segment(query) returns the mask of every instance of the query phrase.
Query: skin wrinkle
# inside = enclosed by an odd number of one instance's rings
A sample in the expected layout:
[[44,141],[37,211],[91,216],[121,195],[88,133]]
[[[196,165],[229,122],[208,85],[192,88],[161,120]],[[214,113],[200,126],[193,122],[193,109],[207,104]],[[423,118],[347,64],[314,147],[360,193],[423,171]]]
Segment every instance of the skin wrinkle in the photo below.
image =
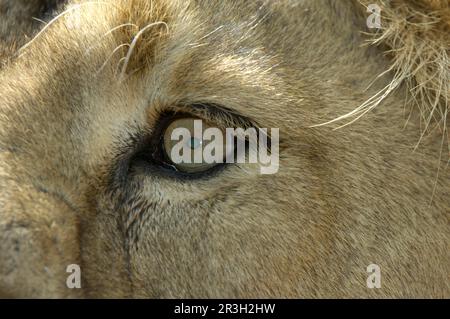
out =
[[[449,297],[449,171],[441,168],[433,201],[429,202],[436,178],[436,163],[442,146],[441,133],[425,138],[415,153],[411,151],[420,134],[422,111],[413,108],[405,126],[411,91],[398,89],[358,121],[340,130],[311,126],[349,113],[392,82],[394,72],[386,72],[370,87],[372,80],[391,67],[397,57],[386,54],[389,43],[367,45],[366,8],[359,1],[317,0],[294,1],[128,0],[106,0],[103,5],[71,0],[52,16],[56,17],[73,5],[81,5],[56,20],[42,32],[43,25],[14,14],[0,20],[0,250],[0,296],[27,297],[159,298],[288,297]],[[148,159],[159,149],[160,125],[171,120],[172,113],[197,116],[219,127],[249,126],[280,129],[280,171],[274,175],[260,175],[256,165],[236,164],[198,178],[183,178],[176,172],[168,173]],[[81,265],[82,290],[67,290],[65,266],[75,263]],[[366,267],[373,262],[382,268],[382,289],[368,289]],[[31,17],[49,1],[33,0],[25,13]],[[430,80],[415,78],[425,94]],[[408,39],[408,29],[398,30],[395,37]],[[10,225],[28,225],[26,234]],[[67,25],[69,16],[80,24]],[[16,5],[10,0],[0,0],[0,4]],[[448,164],[445,155],[439,161]],[[419,55],[426,61],[431,56]]]

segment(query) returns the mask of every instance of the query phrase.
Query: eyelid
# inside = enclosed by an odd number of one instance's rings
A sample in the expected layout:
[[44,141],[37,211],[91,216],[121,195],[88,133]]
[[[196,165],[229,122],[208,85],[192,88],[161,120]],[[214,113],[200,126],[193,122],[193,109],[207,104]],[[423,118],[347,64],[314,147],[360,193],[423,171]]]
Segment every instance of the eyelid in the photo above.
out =
[[181,104],[173,108],[174,114],[180,113],[186,116],[193,116],[203,120],[209,123],[209,125],[224,129],[228,127],[233,128],[241,128],[246,129],[252,127],[258,129],[258,126],[254,120],[233,110],[214,103],[195,103],[193,104]]

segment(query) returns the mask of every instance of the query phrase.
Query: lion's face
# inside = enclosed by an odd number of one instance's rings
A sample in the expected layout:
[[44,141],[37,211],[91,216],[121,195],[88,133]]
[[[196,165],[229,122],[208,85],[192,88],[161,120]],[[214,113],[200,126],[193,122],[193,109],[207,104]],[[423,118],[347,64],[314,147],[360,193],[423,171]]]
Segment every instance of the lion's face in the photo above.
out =
[[[444,169],[436,181],[438,139],[427,140],[415,155],[410,150],[418,138],[420,122],[413,113],[406,128],[403,90],[391,95],[380,108],[345,129],[333,131],[326,127],[311,127],[349,112],[390,83],[387,75],[366,90],[372,80],[389,67],[389,59],[376,48],[363,46],[366,18],[359,4],[348,1],[232,1],[118,0],[104,2],[74,1],[61,16],[42,30],[0,73],[0,296],[176,297],[289,297],[300,296],[429,295],[448,296],[448,224],[448,172]],[[223,165],[196,165],[193,171],[171,163],[165,142],[171,127],[185,126],[193,118],[220,129],[242,127],[279,129],[279,170],[274,174],[261,174],[259,163],[231,163]],[[375,262],[386,272],[385,290],[369,290],[366,285],[366,267]],[[69,289],[66,284],[68,264],[81,266],[82,289]],[[421,280],[411,283],[409,278],[416,278],[419,270]],[[434,200],[429,204],[435,181]]]

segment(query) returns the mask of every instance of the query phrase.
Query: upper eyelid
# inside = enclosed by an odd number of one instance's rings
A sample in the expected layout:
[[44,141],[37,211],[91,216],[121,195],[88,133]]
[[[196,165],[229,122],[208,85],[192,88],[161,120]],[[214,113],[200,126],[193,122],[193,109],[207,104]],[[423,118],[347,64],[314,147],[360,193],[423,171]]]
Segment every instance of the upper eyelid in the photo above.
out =
[[204,119],[212,123],[220,124],[220,126],[224,128],[229,127],[237,128],[238,127],[246,129],[251,127],[258,128],[258,126],[255,121],[250,118],[235,111],[214,103],[194,103],[192,104],[184,104],[180,107],[180,111],[194,115]]

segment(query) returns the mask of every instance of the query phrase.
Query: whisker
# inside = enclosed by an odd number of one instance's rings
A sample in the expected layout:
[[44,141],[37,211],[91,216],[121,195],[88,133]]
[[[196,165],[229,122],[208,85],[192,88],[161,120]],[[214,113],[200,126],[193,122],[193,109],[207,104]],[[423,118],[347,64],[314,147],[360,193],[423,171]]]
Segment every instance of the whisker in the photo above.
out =
[[32,19],[41,23],[46,24],[47,24],[47,22],[43,20],[36,17],[32,17]]
[[96,73],[96,76],[98,76],[103,70],[106,66],[107,64],[117,51],[118,52],[121,48],[125,47],[130,46],[128,43],[124,43],[115,48],[102,65]]
[[113,28],[100,37],[99,42],[95,45],[90,47],[85,51],[85,55],[89,54],[92,50],[100,45],[100,42],[103,39],[109,35],[123,27],[132,26],[138,29],[139,28],[136,24],[130,23],[124,23],[126,24],[122,24]]
[[77,10],[87,5],[98,4],[105,4],[113,6],[119,9],[120,11],[120,8],[116,6],[109,2],[103,1],[98,1],[92,2],[94,1],[90,2],[86,2],[81,4],[74,5],[58,15],[47,23],[40,32],[39,32],[27,43],[19,49],[19,53],[20,52],[24,50],[28,47],[38,38],[45,32],[55,23],[61,18],[70,13],[73,11]]
[[146,31],[155,26],[160,25],[164,25],[166,28],[168,32],[169,28],[167,24],[167,23],[160,21],[158,22],[150,23],[150,24],[146,26],[137,33],[134,38],[130,45],[130,47],[125,58],[122,68],[119,80],[121,83],[124,78],[124,76],[133,52],[139,39]]

